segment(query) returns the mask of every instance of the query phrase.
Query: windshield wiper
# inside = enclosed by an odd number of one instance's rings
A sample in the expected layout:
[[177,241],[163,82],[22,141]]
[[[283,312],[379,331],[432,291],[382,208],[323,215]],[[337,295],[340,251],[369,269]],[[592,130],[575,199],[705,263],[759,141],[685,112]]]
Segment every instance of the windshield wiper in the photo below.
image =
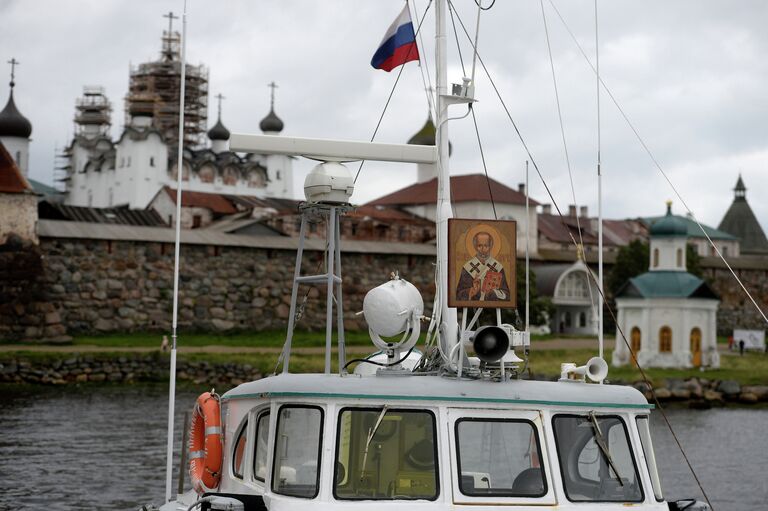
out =
[[360,480],[362,481],[364,477],[365,468],[367,460],[370,445],[375,434],[388,410],[388,405],[384,405],[380,414],[373,428],[369,428],[368,434],[364,451],[364,454],[361,466],[360,473]]
[[590,421],[594,427],[595,433],[594,437],[597,444],[605,459],[608,463],[615,476],[615,478],[622,487],[625,486],[614,463],[611,455],[609,451],[608,446],[602,433],[596,417],[592,410],[589,414]]

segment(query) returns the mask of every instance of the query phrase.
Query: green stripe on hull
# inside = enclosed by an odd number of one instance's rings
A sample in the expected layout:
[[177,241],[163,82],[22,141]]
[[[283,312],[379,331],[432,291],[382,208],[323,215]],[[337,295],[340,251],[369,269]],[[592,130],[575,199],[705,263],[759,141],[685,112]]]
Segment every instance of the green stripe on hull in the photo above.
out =
[[590,402],[574,402],[556,401],[512,399],[469,397],[416,396],[351,394],[335,393],[293,392],[269,392],[254,394],[245,394],[222,398],[226,400],[257,398],[284,397],[323,398],[368,399],[417,401],[447,401],[477,403],[491,403],[514,404],[576,407],[587,408],[617,408],[640,409],[651,409],[655,406],[651,404],[598,403]]

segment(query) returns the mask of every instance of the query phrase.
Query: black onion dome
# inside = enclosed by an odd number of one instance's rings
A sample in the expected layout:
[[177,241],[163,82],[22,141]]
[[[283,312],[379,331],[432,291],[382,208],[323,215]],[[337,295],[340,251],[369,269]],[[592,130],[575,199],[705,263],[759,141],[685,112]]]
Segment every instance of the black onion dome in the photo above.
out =
[[282,120],[274,113],[274,109],[271,109],[269,113],[265,118],[261,120],[260,124],[260,128],[262,132],[280,132],[284,129],[284,124]]
[[13,98],[13,91],[11,91],[7,104],[0,114],[0,136],[12,137],[29,138],[32,131],[32,126],[29,120],[18,111]]
[[210,140],[229,140],[230,136],[230,132],[222,123],[220,117],[216,123],[207,133]]

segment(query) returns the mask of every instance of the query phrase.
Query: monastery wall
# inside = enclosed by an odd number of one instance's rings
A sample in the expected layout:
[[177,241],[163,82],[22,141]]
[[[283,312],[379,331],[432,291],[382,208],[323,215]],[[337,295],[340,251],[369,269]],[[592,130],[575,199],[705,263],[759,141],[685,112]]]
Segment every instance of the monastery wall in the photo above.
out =
[[[14,276],[12,258],[0,261],[9,271],[0,274],[0,339],[65,340],[72,335],[148,331],[171,331],[174,246],[169,242],[124,241],[41,237],[39,250],[42,257],[32,258],[37,265],[20,280]],[[184,244],[181,250],[179,314],[179,331],[283,330],[287,327],[295,254],[295,250],[254,247]],[[434,292],[432,256],[390,252],[382,242],[378,254],[342,253],[346,329],[365,329],[363,317],[356,315],[368,290],[388,280],[390,272],[397,271],[423,291],[426,304]],[[306,307],[297,329],[324,330],[325,287],[301,286],[299,303],[307,295]],[[319,273],[323,253],[317,250],[305,251],[303,273]]]
[[[16,249],[0,246],[0,340],[65,340],[72,335],[148,331],[169,332],[171,319],[173,262],[173,230],[42,221],[39,245]],[[283,330],[287,325],[296,240],[284,237],[239,236],[189,231],[181,252],[179,331]],[[365,329],[364,318],[358,316],[366,291],[386,281],[394,270],[421,289],[428,313],[434,290],[433,245],[348,241],[343,256],[345,322],[347,329]],[[727,336],[733,328],[765,328],[762,319],[727,270],[706,258],[702,260],[705,276],[722,298],[718,319],[718,332]],[[735,270],[762,306],[768,303],[768,259],[741,259]],[[307,294],[306,308],[298,325],[299,329],[324,329],[324,288],[301,286],[300,298]],[[321,240],[309,240],[303,266],[304,273],[318,273],[322,259]],[[77,232],[76,225],[88,226]]]

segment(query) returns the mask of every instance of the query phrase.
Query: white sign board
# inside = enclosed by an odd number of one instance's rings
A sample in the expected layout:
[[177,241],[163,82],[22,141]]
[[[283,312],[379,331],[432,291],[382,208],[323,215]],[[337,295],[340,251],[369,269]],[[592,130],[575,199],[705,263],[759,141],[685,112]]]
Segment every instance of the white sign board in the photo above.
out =
[[738,350],[740,345],[740,341],[744,341],[744,349],[749,350],[765,350],[765,330],[748,330],[734,329],[733,333],[734,343],[734,348]]

